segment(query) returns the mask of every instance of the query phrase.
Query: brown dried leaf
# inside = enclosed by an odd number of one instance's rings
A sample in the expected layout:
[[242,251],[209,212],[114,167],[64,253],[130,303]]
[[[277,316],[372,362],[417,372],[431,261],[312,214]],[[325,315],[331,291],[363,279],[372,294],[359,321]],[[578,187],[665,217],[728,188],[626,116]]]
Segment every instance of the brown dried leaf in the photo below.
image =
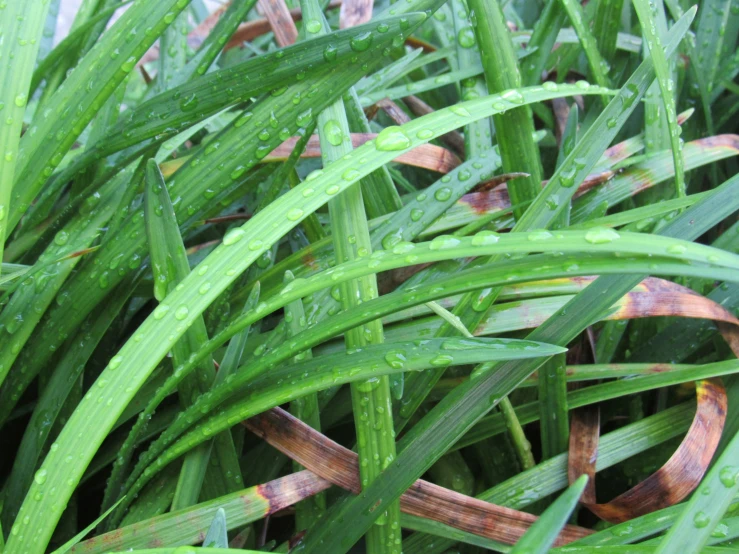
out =
[[341,5],[339,23],[340,29],[345,29],[369,22],[372,16],[373,0],[344,0]]
[[258,4],[261,10],[266,17],[275,36],[275,40],[280,47],[284,47],[294,44],[297,40],[298,32],[289,9],[283,0],[258,0]]
[[661,468],[634,487],[609,502],[602,504],[596,502],[595,484],[594,480],[599,432],[599,415],[596,406],[573,411],[571,424],[568,469],[568,478],[571,483],[584,473],[591,477],[582,498],[583,504],[600,518],[613,523],[621,523],[656,510],[668,507],[682,500],[699,484],[709,465],[718,445],[726,418],[727,400],[725,390],[719,378],[696,382],[697,408],[694,419],[683,441],[673,455]]
[[[401,510],[406,513],[437,521],[461,530],[508,544],[514,544],[535,520],[536,516],[469,497],[419,479],[401,497]],[[271,445],[328,481],[356,494],[361,493],[357,454],[339,445],[279,408],[275,408],[242,423],[250,430],[265,440]],[[557,544],[567,544],[592,532],[584,528],[568,525],[561,532]]]
[[[414,148],[408,152],[402,154],[395,158],[395,162],[428,169],[442,173],[447,173],[456,167],[461,163],[458,157],[446,149],[430,144],[424,144]],[[287,158],[297,142],[298,137],[291,137],[270,153],[264,160],[269,161],[281,161]],[[309,140],[306,148],[301,156],[306,158],[317,157],[321,155],[318,136],[312,136]],[[361,146],[366,142],[374,139],[378,135],[371,133],[352,133],[351,137],[354,148]]]

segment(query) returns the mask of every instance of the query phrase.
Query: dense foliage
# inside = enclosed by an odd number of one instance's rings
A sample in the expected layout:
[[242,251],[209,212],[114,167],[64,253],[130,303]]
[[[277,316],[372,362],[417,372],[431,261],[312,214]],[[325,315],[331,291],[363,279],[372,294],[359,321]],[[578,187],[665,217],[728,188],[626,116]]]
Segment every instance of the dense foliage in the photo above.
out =
[[732,0],[588,0],[341,0],[231,0],[210,14],[203,0],[83,0],[67,37],[55,37],[60,0],[0,0],[0,203],[2,309],[0,313],[1,553],[130,551],[216,554],[212,550],[379,554],[451,552],[728,552],[739,533],[739,319],[739,184],[736,135],[739,9]]

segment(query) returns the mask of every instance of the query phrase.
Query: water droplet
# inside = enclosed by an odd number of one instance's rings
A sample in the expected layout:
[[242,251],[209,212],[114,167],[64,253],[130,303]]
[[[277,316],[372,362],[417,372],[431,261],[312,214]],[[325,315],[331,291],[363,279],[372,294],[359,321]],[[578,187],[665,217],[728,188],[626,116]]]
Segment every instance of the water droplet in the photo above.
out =
[[[403,254],[407,253],[411,251],[415,248],[414,244],[410,242],[401,241],[392,246],[392,250],[394,254]],[[394,238],[396,237],[393,235],[388,235],[389,237]]]
[[523,96],[519,91],[515,90],[509,90],[501,94],[501,98],[511,103],[516,104],[522,104],[526,101]]
[[357,383],[357,390],[361,392],[365,392],[366,393],[371,392],[377,388],[380,384],[380,379],[376,377],[373,377],[365,381]]
[[234,244],[244,238],[245,234],[246,234],[244,230],[240,228],[236,228],[229,230],[226,234],[223,239],[223,245],[228,246]]
[[549,231],[545,230],[537,230],[530,232],[527,236],[528,241],[542,241],[549,240],[555,237]]
[[297,208],[293,208],[287,212],[287,219],[291,221],[296,221],[300,219],[303,215],[304,213],[302,209]]
[[63,230],[58,232],[55,236],[54,241],[56,245],[62,246],[66,244],[68,242],[69,238],[69,234],[65,231],[64,232]]
[[359,171],[353,168],[350,168],[343,172],[342,177],[345,181],[353,181],[359,178],[361,174],[360,173]]
[[558,90],[558,86],[555,82],[549,81],[545,81],[547,82],[542,83],[542,88],[546,89],[545,90],[553,92]]
[[430,360],[430,365],[437,367],[441,367],[448,366],[452,364],[454,360],[452,356],[447,354],[439,354]]
[[180,101],[179,105],[182,111],[191,111],[197,108],[199,100],[195,94],[193,93],[184,98]]
[[388,365],[392,368],[397,369],[401,369],[404,367],[407,360],[406,353],[400,350],[390,350],[385,356],[385,360]]
[[23,107],[26,105],[27,101],[27,96],[25,93],[21,93],[15,97],[15,105],[18,107]]
[[397,151],[406,149],[411,146],[411,141],[405,134],[401,128],[397,126],[389,126],[381,131],[376,138],[375,143],[377,150],[382,151]]
[[422,140],[426,140],[431,138],[435,135],[433,131],[428,129],[423,129],[425,130],[421,130],[416,133],[416,137]]
[[724,486],[728,488],[734,487],[737,483],[737,479],[739,476],[739,470],[735,467],[730,466],[726,466],[720,470],[719,475],[719,479]]
[[461,29],[457,35],[457,39],[460,46],[464,48],[470,48],[474,47],[476,42],[475,38],[474,29],[470,26]]
[[47,478],[47,470],[45,469],[39,469],[34,475],[34,480],[38,485],[42,485],[46,482]]
[[174,313],[176,319],[181,321],[182,320],[186,319],[189,314],[189,310],[187,306],[183,305],[181,305],[176,309],[175,314]]
[[358,35],[351,39],[350,44],[352,50],[359,52],[366,51],[370,46],[372,42],[372,32],[365,32]]
[[327,45],[323,52],[323,56],[326,62],[330,62],[336,59],[338,50],[335,46],[331,45]]
[[155,320],[161,320],[166,314],[169,310],[170,308],[168,305],[164,304],[159,304],[154,310],[152,314]]
[[687,250],[687,249],[684,245],[680,244],[675,244],[667,247],[667,252],[671,254],[680,255],[684,254]]
[[335,120],[331,119],[324,124],[323,129],[326,138],[330,144],[334,146],[338,146],[342,143],[344,136],[340,124]]
[[448,187],[443,187],[439,189],[434,193],[434,198],[439,201],[443,202],[448,200],[452,195],[452,190]]
[[424,214],[424,210],[418,209],[419,208],[415,208],[411,210],[410,217],[413,222],[417,222],[418,221],[422,218]]
[[429,244],[429,249],[434,250],[439,250],[453,248],[460,244],[460,240],[456,237],[449,235],[439,235],[432,240]]
[[314,34],[319,32],[322,30],[322,26],[321,22],[315,19],[310,19],[306,24],[306,28],[308,32]]
[[467,109],[462,106],[458,105],[453,105],[449,108],[452,113],[461,117],[470,117],[470,114]]
[[498,242],[500,237],[497,233],[488,230],[484,230],[477,233],[473,236],[471,240],[471,244],[477,246],[490,245],[494,244]]
[[710,522],[710,517],[704,511],[700,511],[695,514],[693,521],[695,528],[703,528],[707,526]]
[[612,242],[620,238],[620,235],[615,231],[613,229],[601,227],[596,227],[587,231],[585,235],[585,240],[592,244],[603,244]]

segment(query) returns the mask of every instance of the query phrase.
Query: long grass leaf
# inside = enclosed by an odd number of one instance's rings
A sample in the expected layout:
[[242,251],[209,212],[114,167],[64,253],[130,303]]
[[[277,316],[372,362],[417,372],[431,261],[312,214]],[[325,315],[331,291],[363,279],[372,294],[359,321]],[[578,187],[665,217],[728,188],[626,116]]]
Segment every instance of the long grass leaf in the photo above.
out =
[[588,481],[588,477],[583,475],[564,493],[557,498],[540,517],[537,521],[517,543],[510,553],[515,554],[546,553],[554,542],[559,531],[566,523],[568,518],[575,507]]
[[3,66],[0,76],[0,103],[7,108],[5,115],[5,125],[0,128],[0,205],[0,236],[3,240],[0,246],[0,260],[2,253],[11,208],[10,203],[21,138],[21,132],[28,99],[32,68],[35,63],[50,3],[50,2],[14,2],[8,7],[6,3],[0,17],[0,23],[3,39],[0,49],[0,58],[7,61]]

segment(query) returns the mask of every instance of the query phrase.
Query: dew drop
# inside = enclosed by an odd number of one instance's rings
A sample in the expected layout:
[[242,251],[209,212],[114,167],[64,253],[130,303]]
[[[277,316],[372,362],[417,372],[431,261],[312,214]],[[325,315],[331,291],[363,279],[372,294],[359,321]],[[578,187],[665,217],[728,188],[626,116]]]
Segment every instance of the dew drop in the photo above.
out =
[[585,240],[592,244],[603,244],[612,242],[620,238],[620,235],[612,229],[603,227],[596,227],[587,231],[585,235]]
[[46,482],[47,478],[47,470],[45,469],[39,469],[34,475],[34,480],[38,485],[42,485]]
[[700,511],[695,514],[693,520],[694,526],[699,529],[707,526],[710,522],[710,517],[704,511]]
[[737,483],[737,479],[739,476],[739,470],[735,467],[730,466],[726,466],[721,469],[719,473],[719,479],[726,488],[730,488],[734,487]]
[[439,189],[433,194],[435,199],[441,202],[449,200],[452,194],[452,190],[448,187],[443,187]]
[[64,232],[63,230],[58,232],[55,236],[54,241],[56,245],[62,246],[66,244],[68,242],[69,238],[69,234],[65,231]]
[[406,149],[411,146],[411,141],[405,134],[399,126],[389,126],[382,130],[378,135],[375,141],[376,148],[380,151],[397,151]]
[[232,245],[243,239],[246,234],[244,230],[240,228],[234,228],[227,232],[223,239],[223,245],[228,246]]
[[453,248],[460,244],[460,240],[454,236],[448,235],[439,235],[432,240],[429,244],[429,249],[433,250],[437,250],[448,249]]
[[338,146],[342,143],[344,136],[341,128],[339,124],[336,120],[331,119],[324,124],[323,129],[326,138],[330,144],[334,146]]
[[472,245],[477,246],[491,245],[497,243],[500,237],[497,233],[489,230],[484,230],[477,233],[472,237],[471,242]]
[[366,51],[370,46],[372,42],[372,32],[365,32],[358,35],[351,39],[350,44],[352,50],[359,52]]
[[152,314],[155,320],[161,320],[166,314],[169,310],[170,308],[168,305],[164,304],[159,304],[154,310]]
[[174,313],[176,319],[181,321],[185,319],[186,319],[189,314],[189,310],[187,306],[183,305],[181,305],[176,309],[175,314]]
[[452,113],[461,117],[470,117],[470,114],[467,109],[462,106],[458,105],[453,105],[449,108]]
[[291,221],[296,221],[300,219],[303,215],[304,213],[302,209],[297,208],[293,208],[287,212],[287,219]]

